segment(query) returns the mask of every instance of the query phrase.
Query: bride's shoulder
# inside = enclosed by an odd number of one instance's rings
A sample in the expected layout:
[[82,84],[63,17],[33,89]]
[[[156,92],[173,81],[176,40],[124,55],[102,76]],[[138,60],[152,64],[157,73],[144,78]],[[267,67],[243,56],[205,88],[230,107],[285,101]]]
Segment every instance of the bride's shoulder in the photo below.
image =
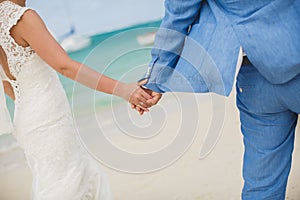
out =
[[24,13],[22,17],[19,21],[18,26],[19,24],[20,29],[23,33],[27,31],[28,32],[37,31],[40,29],[45,29],[46,27],[46,26],[42,19],[36,11],[32,9],[27,9]]
[[6,0],[7,4],[0,3],[0,38],[4,38],[3,42],[4,41],[9,41],[14,44],[16,42],[19,46],[26,47],[30,46],[30,43],[28,41],[40,41],[43,35],[45,35],[46,26],[36,11],[32,9],[25,7],[20,6],[7,1]]
[[33,22],[37,20],[41,20],[41,18],[38,13],[34,10],[30,8],[29,8],[25,11],[24,12],[22,18],[23,21]]
[[44,26],[44,22],[43,21],[39,15],[36,11],[30,8],[27,8],[22,14],[19,18],[15,24],[15,29],[19,29],[22,32],[28,31],[30,32],[42,26]]

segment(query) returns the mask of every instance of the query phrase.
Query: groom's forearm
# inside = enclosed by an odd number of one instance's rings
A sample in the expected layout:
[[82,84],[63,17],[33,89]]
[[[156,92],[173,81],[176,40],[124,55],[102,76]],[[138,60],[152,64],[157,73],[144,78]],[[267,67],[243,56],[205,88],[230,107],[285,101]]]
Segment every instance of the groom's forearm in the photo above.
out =
[[152,60],[151,64],[154,64],[154,62],[158,62],[160,64],[165,64],[169,63],[174,62],[172,54],[179,55],[181,51],[184,44],[185,38],[188,33],[190,27],[196,20],[198,16],[201,5],[202,0],[194,0],[190,1],[182,0],[165,0],[165,15],[162,21],[159,29],[156,34],[154,47],[151,52],[153,60]]
[[[186,37],[188,33],[190,27],[196,20],[198,16],[202,1],[203,0],[195,0],[191,1],[181,0],[165,0],[165,15],[163,19],[160,27],[156,34],[154,46],[151,51],[152,59],[149,65],[148,71],[144,78],[149,81],[145,86],[150,89],[160,93],[165,92],[159,85],[161,80],[158,78],[162,74],[171,74],[169,73],[161,73],[165,70],[170,70],[174,69],[177,63],[184,45]],[[164,75],[164,80],[168,79],[167,75]]]

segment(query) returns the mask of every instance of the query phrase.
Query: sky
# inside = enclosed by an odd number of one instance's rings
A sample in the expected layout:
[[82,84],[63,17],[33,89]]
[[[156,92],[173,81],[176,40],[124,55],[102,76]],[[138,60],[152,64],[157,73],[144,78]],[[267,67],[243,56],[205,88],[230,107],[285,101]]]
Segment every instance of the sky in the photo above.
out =
[[114,30],[136,24],[157,20],[162,18],[164,13],[164,8],[163,4],[164,0],[72,0],[50,0],[46,1],[36,0],[27,0],[27,6],[32,8],[38,12],[46,23],[49,29],[53,32],[56,37],[60,37],[69,32],[71,28],[71,24],[75,25],[76,34],[93,34],[111,31]]

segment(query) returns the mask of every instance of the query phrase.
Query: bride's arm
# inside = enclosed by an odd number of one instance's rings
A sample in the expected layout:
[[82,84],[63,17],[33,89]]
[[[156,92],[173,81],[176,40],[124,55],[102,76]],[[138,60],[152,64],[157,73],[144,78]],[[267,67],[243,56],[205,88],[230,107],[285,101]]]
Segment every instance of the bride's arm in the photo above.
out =
[[128,84],[114,80],[78,62],[71,59],[64,50],[51,35],[42,20],[36,12],[32,10],[27,10],[24,14],[22,18],[14,29],[15,33],[20,36],[24,41],[28,43],[35,52],[48,64],[58,72],[65,76],[86,86],[93,89],[110,94],[113,94],[119,96],[136,105],[140,106],[142,101],[145,111],[146,107],[151,107],[147,104],[147,100],[152,98],[151,96],[138,86],[135,84]]

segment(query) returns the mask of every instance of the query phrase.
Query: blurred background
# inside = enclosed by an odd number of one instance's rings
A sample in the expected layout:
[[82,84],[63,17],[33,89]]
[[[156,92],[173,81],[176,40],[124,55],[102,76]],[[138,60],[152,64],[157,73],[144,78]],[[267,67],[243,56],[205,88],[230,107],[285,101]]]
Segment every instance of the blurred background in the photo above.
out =
[[[100,93],[96,93],[59,75],[71,105],[76,123],[79,128],[79,133],[87,149],[97,159],[110,180],[113,193],[117,200],[239,200],[242,186],[242,159],[243,151],[242,136],[240,132],[239,114],[235,106],[235,94],[234,90],[228,99],[211,94],[165,94],[159,104],[151,112],[141,117],[131,109],[124,100]],[[127,82],[135,82],[144,75],[151,59],[151,48],[153,44],[155,33],[159,26],[164,13],[164,0],[54,0],[46,1],[28,0],[27,5],[38,12],[55,38],[65,49],[72,58],[89,66],[100,72],[119,80]],[[23,152],[11,135],[0,136],[0,200],[30,200],[31,177]],[[186,148],[182,150],[172,162],[156,170],[139,174],[125,172],[102,159],[103,155],[110,156],[111,152],[101,148],[100,135],[105,135],[114,146],[127,152],[138,153],[150,153],[175,145],[171,143],[182,134],[188,136],[193,134]],[[219,134],[218,142],[213,151],[203,159],[199,159],[199,152],[207,133],[212,129],[214,116],[219,116],[222,129]],[[299,175],[300,159],[299,140],[297,136],[294,158],[294,162],[288,189],[287,199],[292,200],[300,199]],[[9,109],[12,116],[14,111],[14,103],[8,99]],[[163,160],[164,156],[157,158]]]
[[27,0],[27,5],[37,10],[45,21],[47,25],[57,38],[60,38],[69,32],[73,28],[75,29],[75,33],[80,35],[85,34],[92,35],[119,29],[130,26],[149,22],[159,20],[163,17],[164,11],[163,4],[163,0],[78,0],[74,1],[70,0],[51,0],[47,1]]

